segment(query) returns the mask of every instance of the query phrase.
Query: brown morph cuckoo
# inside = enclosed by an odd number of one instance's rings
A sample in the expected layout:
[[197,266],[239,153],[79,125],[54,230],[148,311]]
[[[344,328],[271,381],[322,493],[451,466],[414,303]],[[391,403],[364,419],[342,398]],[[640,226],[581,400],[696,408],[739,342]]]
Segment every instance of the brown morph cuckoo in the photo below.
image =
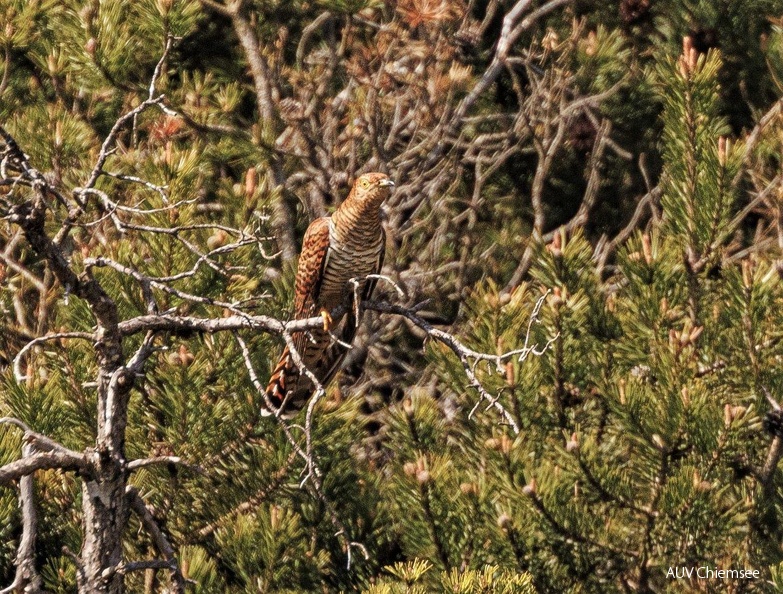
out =
[[[296,276],[294,319],[304,319],[319,315],[324,319],[323,328],[292,334],[293,344],[305,367],[326,387],[338,370],[355,335],[359,321],[354,296],[369,299],[378,280],[365,278],[380,272],[384,260],[385,238],[379,210],[394,184],[384,173],[365,173],[356,180],[347,198],[330,217],[321,217],[311,223],[305,234]],[[278,410],[268,413],[290,418],[303,408],[315,390],[313,383],[296,365],[287,346],[283,351],[267,386],[266,395]],[[347,301],[349,305],[346,313],[334,320],[329,313]],[[351,283],[351,279],[358,281],[358,285]]]

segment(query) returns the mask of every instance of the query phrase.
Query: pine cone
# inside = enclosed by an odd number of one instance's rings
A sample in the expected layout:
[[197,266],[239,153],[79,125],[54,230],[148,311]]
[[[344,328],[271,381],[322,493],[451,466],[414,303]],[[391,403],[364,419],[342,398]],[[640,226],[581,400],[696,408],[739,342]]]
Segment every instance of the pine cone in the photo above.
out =
[[764,429],[773,436],[783,438],[783,409],[777,409],[779,410],[774,410],[767,413],[764,419],[763,424]]

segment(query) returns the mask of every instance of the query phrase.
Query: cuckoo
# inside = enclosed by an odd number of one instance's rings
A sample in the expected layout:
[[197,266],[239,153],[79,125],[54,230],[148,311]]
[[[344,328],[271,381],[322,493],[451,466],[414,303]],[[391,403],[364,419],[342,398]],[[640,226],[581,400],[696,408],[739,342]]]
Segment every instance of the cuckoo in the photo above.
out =
[[[292,342],[304,365],[325,388],[338,370],[356,333],[361,312],[355,299],[369,299],[378,280],[366,277],[380,272],[384,259],[385,235],[381,224],[380,209],[395,184],[384,173],[367,173],[357,178],[347,198],[330,217],[321,217],[311,223],[305,234],[295,282],[294,319],[305,319],[319,315],[323,317],[323,326],[308,332],[292,333]],[[303,408],[315,391],[314,383],[296,364],[290,350],[286,347],[272,373],[266,392],[268,398],[277,410],[263,412],[290,418]],[[330,313],[343,303],[348,303],[345,313],[333,319]]]

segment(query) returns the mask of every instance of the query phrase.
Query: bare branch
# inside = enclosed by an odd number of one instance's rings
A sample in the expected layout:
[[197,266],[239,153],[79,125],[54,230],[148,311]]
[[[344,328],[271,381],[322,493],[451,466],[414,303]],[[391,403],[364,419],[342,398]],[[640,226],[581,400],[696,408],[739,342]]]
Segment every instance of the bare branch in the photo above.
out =
[[18,419],[10,417],[2,417],[0,420],[0,425],[5,424],[13,425],[21,429],[26,432],[29,432],[30,430],[29,426],[22,421]]
[[638,227],[645,210],[654,202],[660,198],[661,192],[660,187],[656,186],[639,200],[631,218],[624,228],[611,240],[605,243],[601,249],[597,248],[594,253],[594,259],[598,262],[602,270],[608,258]]
[[[132,121],[140,114],[150,107],[161,105],[165,97],[163,94],[156,97],[151,96],[132,110],[126,113],[117,120],[102,144],[97,161],[88,179],[81,189],[74,190],[78,194],[84,194],[86,189],[92,189],[100,176],[107,159],[111,153],[111,147],[120,131],[128,122]],[[154,90],[154,81],[151,85],[151,90]]]
[[127,463],[128,472],[133,472],[139,469],[154,465],[165,464],[169,464],[178,465],[201,474],[205,472],[204,468],[198,465],[187,462],[178,456],[157,456],[155,457],[133,460]]
[[482,400],[486,401],[489,409],[494,407],[517,435],[520,431],[518,423],[507,409],[500,403],[498,398],[489,394],[479,381],[475,373],[475,366],[478,361],[488,361],[495,364],[498,371],[502,372],[501,363],[512,358],[516,358],[520,361],[524,361],[530,354],[539,355],[546,351],[549,346],[557,337],[552,338],[545,346],[539,349],[536,345],[529,346],[528,342],[532,325],[537,319],[538,314],[546,296],[546,293],[538,301],[531,314],[524,348],[512,350],[498,355],[493,355],[476,351],[466,346],[455,337],[447,332],[435,328],[413,311],[397,305],[372,301],[364,303],[364,307],[371,310],[399,315],[409,320],[426,332],[428,336],[450,348],[459,359],[465,373],[469,380],[469,385],[477,390]]
[[29,377],[22,373],[21,366],[22,359],[27,352],[36,346],[42,343],[53,340],[68,339],[76,338],[94,341],[95,337],[94,334],[83,332],[60,332],[36,338],[27,343],[15,356],[13,362],[14,375],[17,382],[20,383],[24,382]]
[[184,594],[186,583],[176,559],[176,553],[166,536],[160,528],[152,513],[147,507],[136,488],[132,486],[126,486],[126,495],[130,508],[138,517],[142,525],[150,536],[158,551],[169,565],[172,578],[172,591],[178,594]]
[[56,469],[61,470],[70,470],[85,473],[89,473],[89,466],[87,460],[82,456],[77,457],[63,451],[58,450],[40,453],[35,453],[0,467],[0,486],[10,486],[13,482],[40,470]]
[[[34,501],[33,479],[31,475],[25,475],[19,479],[20,492],[19,497],[22,519],[22,532],[15,561],[16,571],[14,582],[7,588],[0,590],[0,594],[9,593],[19,591],[41,593],[43,585],[42,580],[35,566],[35,544],[37,532],[37,514]],[[33,446],[28,443],[23,448],[23,459],[34,455]]]
[[128,319],[118,325],[121,335],[126,336],[148,331],[189,332],[202,332],[210,334],[225,331],[234,331],[244,329],[250,329],[279,334],[286,332],[293,332],[311,330],[323,326],[323,319],[319,317],[283,322],[271,316],[242,314],[219,318],[202,318],[164,314],[151,314]]

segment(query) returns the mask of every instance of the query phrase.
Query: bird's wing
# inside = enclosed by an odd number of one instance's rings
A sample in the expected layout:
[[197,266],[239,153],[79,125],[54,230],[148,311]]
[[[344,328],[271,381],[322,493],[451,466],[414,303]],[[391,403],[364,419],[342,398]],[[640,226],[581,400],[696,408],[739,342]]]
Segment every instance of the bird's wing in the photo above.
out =
[[329,217],[322,217],[313,221],[309,226],[304,237],[301,255],[299,259],[295,283],[294,318],[299,319],[311,317],[316,314],[316,306],[328,257],[330,241],[329,234]]
[[[329,250],[329,217],[323,217],[313,221],[306,231],[300,256],[295,280],[294,319],[306,319],[316,314],[317,304]],[[303,406],[299,401],[307,398],[311,389],[309,381],[300,382],[301,374],[295,367],[288,347],[285,348],[269,380],[266,392],[275,407],[280,407],[290,400],[296,400],[285,407],[295,411]],[[315,350],[310,344],[308,333],[296,332],[292,337],[296,351],[308,367]]]

